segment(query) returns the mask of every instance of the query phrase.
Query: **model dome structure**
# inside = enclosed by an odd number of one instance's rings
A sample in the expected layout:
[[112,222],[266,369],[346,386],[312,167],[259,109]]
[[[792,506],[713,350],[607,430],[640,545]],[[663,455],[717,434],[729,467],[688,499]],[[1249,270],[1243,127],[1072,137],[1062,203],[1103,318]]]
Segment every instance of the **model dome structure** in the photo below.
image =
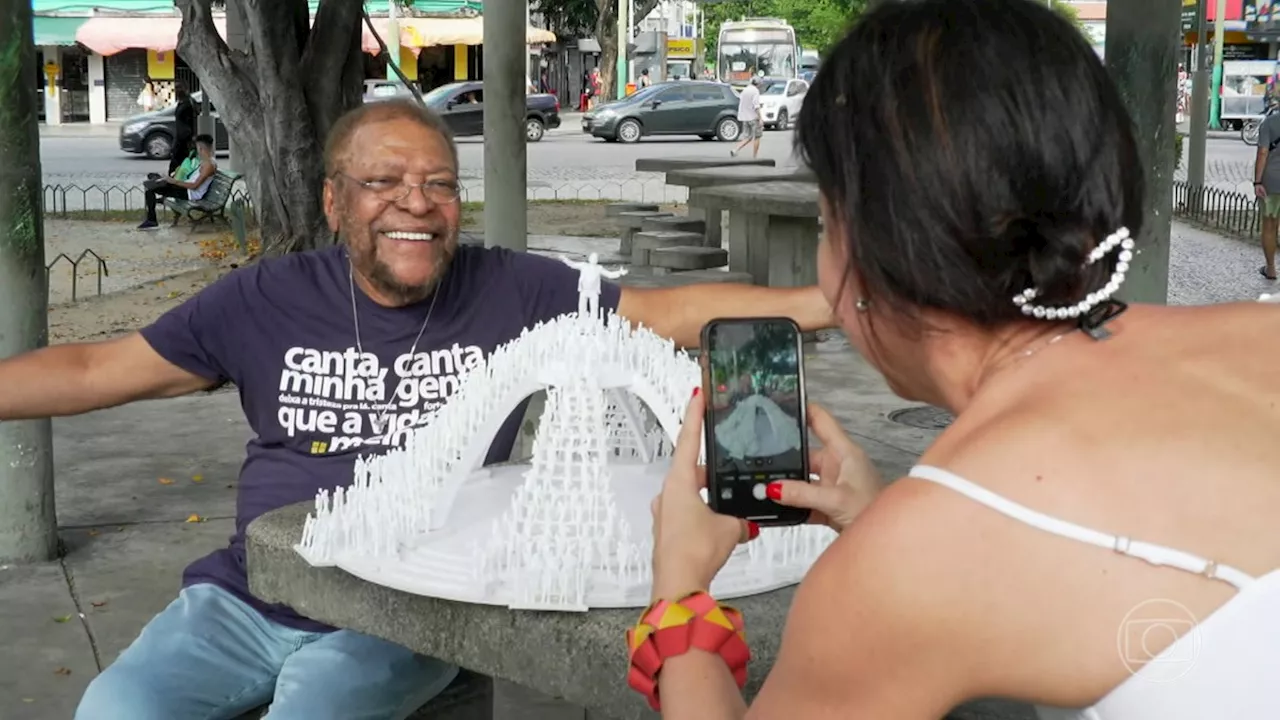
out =
[[[462,376],[459,389],[399,450],[357,460],[352,485],[318,495],[296,550],[313,566],[336,566],[368,581],[420,595],[528,609],[580,611],[596,607],[645,607],[650,600],[651,499],[659,492],[690,393],[701,380],[699,364],[669,341],[610,312],[602,317],[597,310],[601,276],[618,276],[590,261],[572,264],[580,270],[580,310],[530,328]],[[713,582],[711,591],[721,599],[753,594],[796,583],[835,536],[825,527],[766,528],[758,539],[740,548]],[[546,406],[538,425],[530,463],[482,467],[483,459],[503,423],[528,396],[546,390]]]

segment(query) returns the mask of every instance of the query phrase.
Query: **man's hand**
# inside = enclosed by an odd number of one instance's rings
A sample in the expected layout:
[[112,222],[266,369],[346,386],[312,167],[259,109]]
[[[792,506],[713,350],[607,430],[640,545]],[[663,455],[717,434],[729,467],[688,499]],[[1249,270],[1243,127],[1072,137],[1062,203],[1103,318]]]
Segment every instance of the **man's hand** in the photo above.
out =
[[1265,186],[1260,183],[1254,183],[1254,191],[1257,198],[1261,199],[1265,199],[1267,196],[1267,192]]

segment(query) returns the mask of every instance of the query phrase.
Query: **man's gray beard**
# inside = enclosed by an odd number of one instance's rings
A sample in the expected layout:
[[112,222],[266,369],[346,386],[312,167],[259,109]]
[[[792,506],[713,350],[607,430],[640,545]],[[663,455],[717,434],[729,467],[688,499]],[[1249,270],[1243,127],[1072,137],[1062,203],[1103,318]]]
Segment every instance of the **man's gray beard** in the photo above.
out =
[[400,307],[411,305],[429,297],[449,269],[457,250],[457,232],[454,237],[444,241],[445,245],[433,276],[423,284],[411,285],[398,281],[389,267],[378,258],[376,241],[371,244],[371,251],[364,261],[372,266],[366,272],[363,268],[357,267],[377,290],[393,301]]

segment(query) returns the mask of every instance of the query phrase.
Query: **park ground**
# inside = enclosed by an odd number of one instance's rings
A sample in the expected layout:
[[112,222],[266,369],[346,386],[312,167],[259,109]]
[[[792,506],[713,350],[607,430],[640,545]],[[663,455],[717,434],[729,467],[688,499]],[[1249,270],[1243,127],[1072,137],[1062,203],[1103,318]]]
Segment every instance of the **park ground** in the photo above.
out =
[[[58,561],[26,566],[0,566],[0,624],[0,718],[7,720],[49,720],[70,718],[87,683],[135,638],[141,627],[175,597],[184,565],[224,544],[233,530],[238,469],[249,435],[234,392],[216,392],[171,400],[147,402],[53,422],[56,498],[62,553]],[[101,339],[139,328],[249,259],[229,233],[188,234],[184,228],[142,234],[133,230],[137,217],[113,220],[56,219],[45,222],[50,259],[62,253],[74,258],[88,247],[103,257],[109,270],[99,297],[94,272],[79,277],[76,302],[70,300],[70,282],[51,272],[51,342]],[[1171,255],[1170,303],[1189,304],[1250,300],[1277,287],[1259,276],[1260,254],[1256,246],[1175,223]],[[830,357],[806,358],[806,365],[861,388],[855,405],[832,409],[888,476],[897,476],[929,441],[933,432],[886,423],[885,410],[896,400],[842,343]],[[615,251],[617,239],[591,236],[612,235],[600,205],[584,203],[534,204],[529,209],[532,247],[554,252]],[[956,716],[969,720],[1031,720],[1024,706],[993,704],[976,713]],[[465,223],[480,232],[477,208],[471,207]]]

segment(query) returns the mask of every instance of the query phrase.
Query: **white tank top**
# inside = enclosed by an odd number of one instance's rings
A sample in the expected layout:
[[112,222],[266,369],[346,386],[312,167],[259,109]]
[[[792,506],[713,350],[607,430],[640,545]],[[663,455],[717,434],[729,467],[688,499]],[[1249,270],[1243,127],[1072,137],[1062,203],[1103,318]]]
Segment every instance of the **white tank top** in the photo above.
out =
[[1144,665],[1140,647],[1126,647],[1135,638],[1140,642],[1142,626],[1159,626],[1159,614],[1143,614],[1134,627],[1118,632],[1117,651],[1140,664],[1139,670],[1091,707],[1079,709],[1036,707],[1040,720],[1280,720],[1280,568],[1256,579],[1234,568],[1181,551],[1092,530],[1031,510],[943,469],[918,464],[908,476],[942,485],[1022,523],[1060,536],[1101,547],[1157,565],[1170,566],[1230,584],[1240,592],[1199,623],[1189,620],[1189,611],[1169,620],[1169,626],[1180,638]]
[[204,197],[213,181],[216,174],[216,164],[215,167],[215,173],[206,178],[200,185],[195,188],[188,189],[189,200],[193,201],[202,199]]

